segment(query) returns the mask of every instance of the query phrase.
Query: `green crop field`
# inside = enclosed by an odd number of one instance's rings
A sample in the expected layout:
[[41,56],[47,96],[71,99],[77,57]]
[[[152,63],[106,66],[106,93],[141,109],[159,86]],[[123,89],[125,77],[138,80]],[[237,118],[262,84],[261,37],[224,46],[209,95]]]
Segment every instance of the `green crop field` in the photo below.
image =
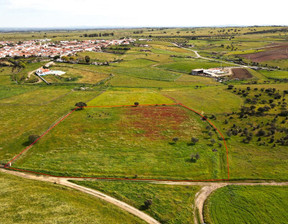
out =
[[88,106],[103,106],[124,105],[134,105],[135,102],[137,102],[144,105],[147,104],[169,104],[174,103],[172,100],[164,96],[160,93],[156,91],[143,89],[130,89],[124,88],[126,89],[116,89],[109,91],[107,91],[94,99],[88,103]]
[[[158,178],[185,179],[208,179],[225,178],[227,174],[225,158],[225,150],[223,145],[216,145],[221,142],[214,133],[215,142],[210,143],[210,138],[206,129],[207,123],[201,120],[199,116],[188,110],[178,106],[159,106],[143,107],[139,106],[127,108],[87,108],[81,111],[76,111],[39,141],[25,156],[18,160],[15,167],[64,175],[72,175],[120,177],[132,177],[136,175],[140,178],[145,178],[149,177]],[[190,161],[193,153],[201,156],[198,161]],[[198,138],[199,142],[194,145],[190,142],[192,137]],[[172,138],[179,138],[178,142],[173,142]],[[213,147],[217,148],[216,152],[212,151]]]
[[253,223],[257,224],[264,223],[276,224],[281,223],[288,223],[288,217],[286,210],[287,210],[288,202],[287,186],[283,187],[277,186],[227,186],[216,191],[210,196],[205,206],[205,223],[210,224],[224,224]]
[[259,72],[268,78],[281,79],[288,79],[288,71],[268,71],[262,70],[264,71],[261,71]]
[[171,63],[167,64],[160,65],[157,67],[164,69],[170,70],[178,72],[191,73],[192,69],[196,69],[201,68],[205,69],[218,67],[225,66],[232,66],[229,64],[222,63],[200,59],[177,59],[176,62]]
[[102,224],[119,223],[128,223],[139,224],[144,222],[124,211],[108,203],[80,192],[61,186],[50,183],[45,183],[37,181],[27,180],[0,172],[0,185],[1,189],[0,196],[0,201],[1,205],[0,210],[0,215],[1,223],[11,224],[18,223],[45,223],[49,224],[56,223],[97,223]]
[[[73,181],[74,183],[98,190],[127,203],[143,211],[162,223],[167,224],[184,224],[193,223],[193,207],[191,206],[194,202],[194,195],[200,190],[200,186],[179,186],[143,183],[139,182],[107,181]],[[147,200],[152,200],[152,204],[149,208],[145,208],[144,202]]]

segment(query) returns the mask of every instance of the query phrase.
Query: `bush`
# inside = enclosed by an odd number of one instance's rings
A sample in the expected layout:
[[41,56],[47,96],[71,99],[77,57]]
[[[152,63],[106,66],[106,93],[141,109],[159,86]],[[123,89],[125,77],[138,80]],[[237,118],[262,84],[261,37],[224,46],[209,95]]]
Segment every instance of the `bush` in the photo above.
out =
[[152,199],[147,199],[144,203],[144,208],[147,209],[151,206],[153,202]]
[[36,140],[40,138],[40,136],[36,135],[31,135],[28,137],[28,141],[30,145],[31,144],[35,142]]
[[77,106],[79,110],[82,110],[84,106],[85,108],[87,105],[87,104],[83,102],[79,102],[74,105]]
[[257,136],[263,136],[267,133],[262,129],[258,131]]
[[195,144],[200,140],[198,138],[192,137],[191,140],[192,143]]

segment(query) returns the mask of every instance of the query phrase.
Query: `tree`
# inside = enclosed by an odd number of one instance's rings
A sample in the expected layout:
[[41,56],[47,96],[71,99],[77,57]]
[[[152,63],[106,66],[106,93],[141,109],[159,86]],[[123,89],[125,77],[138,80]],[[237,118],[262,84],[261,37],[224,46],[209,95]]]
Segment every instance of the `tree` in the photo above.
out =
[[90,58],[87,54],[87,56],[85,56],[85,62],[88,64],[90,62]]
[[258,131],[257,136],[263,136],[267,133],[262,129]]
[[228,85],[228,89],[233,89],[235,87],[232,85]]
[[79,102],[74,105],[77,106],[77,109],[82,110],[84,106],[85,108],[87,105],[87,104],[83,102]]
[[180,139],[176,137],[171,140],[176,143],[176,142]]
[[31,144],[35,142],[36,143],[35,141],[41,137],[37,135],[31,135],[28,137],[28,141],[30,145]]
[[139,102],[134,102],[134,106],[137,107],[139,104]]
[[153,202],[152,199],[147,199],[144,203],[144,208],[147,209],[151,206]]
[[191,140],[192,143],[195,144],[200,140],[198,138],[192,137]]
[[197,152],[196,154],[192,154],[190,158],[190,161],[194,163],[201,158],[200,157],[200,156]]

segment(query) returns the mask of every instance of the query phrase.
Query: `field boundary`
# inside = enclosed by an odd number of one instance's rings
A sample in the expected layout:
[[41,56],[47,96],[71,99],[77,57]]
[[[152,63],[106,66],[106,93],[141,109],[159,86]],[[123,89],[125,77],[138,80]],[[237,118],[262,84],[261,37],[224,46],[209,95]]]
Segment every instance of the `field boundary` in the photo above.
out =
[[31,144],[28,146],[18,154],[12,158],[9,162],[4,165],[4,168],[7,169],[23,172],[31,173],[39,175],[46,176],[61,178],[78,179],[115,180],[143,181],[161,181],[184,182],[182,181],[191,182],[209,182],[228,181],[230,180],[229,157],[229,151],[225,139],[225,138],[218,128],[207,118],[200,113],[195,110],[188,107],[181,103],[178,103],[173,97],[167,97],[171,99],[176,103],[164,104],[144,104],[136,106],[134,105],[114,105],[92,106],[88,106],[82,107],[85,108],[111,108],[140,107],[163,106],[180,106],[189,110],[193,112],[209,123],[214,129],[214,130],[218,132],[222,139],[226,150],[227,179],[215,179],[193,180],[189,180],[181,179],[183,180],[169,179],[164,179],[142,178],[128,178],[106,177],[86,177],[64,176],[60,176],[39,172],[28,170],[16,168],[12,167],[13,162],[30,149],[42,138],[63,121],[74,112],[82,108],[78,107],[75,108],[68,113],[64,116],[57,122],[53,125],[45,132]]

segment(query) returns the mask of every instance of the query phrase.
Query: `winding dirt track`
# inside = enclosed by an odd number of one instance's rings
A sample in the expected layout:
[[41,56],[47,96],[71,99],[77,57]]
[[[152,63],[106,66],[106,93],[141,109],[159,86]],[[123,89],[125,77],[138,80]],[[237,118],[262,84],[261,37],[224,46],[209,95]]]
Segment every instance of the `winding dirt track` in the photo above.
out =
[[56,183],[61,185],[75,189],[87,194],[94,196],[112,204],[113,204],[122,209],[134,215],[150,224],[160,224],[160,222],[159,222],[150,216],[135,208],[125,203],[107,195],[95,190],[88,188],[69,182],[67,178],[58,178],[46,176],[38,176],[30,174],[18,172],[2,169],[0,169],[0,172],[2,172],[24,178],[29,179],[48,182]]
[[[89,194],[113,204],[126,211],[136,216],[150,224],[159,224],[161,223],[148,215],[137,209],[123,202],[109,196],[98,191],[87,188],[70,182],[68,181],[74,178],[62,178],[47,176],[38,176],[33,174],[20,172],[4,169],[0,169],[0,172],[2,172],[24,178],[29,179],[35,180],[55,183],[78,190],[87,194]],[[200,191],[196,193],[195,197],[194,206],[194,224],[204,224],[203,211],[204,204],[206,200],[212,192],[220,188],[230,185],[239,185],[254,186],[258,185],[277,186],[288,186],[288,182],[243,182],[239,183],[235,182],[184,182],[163,181],[144,181],[154,184],[179,185],[186,185],[203,186]],[[77,178],[77,180],[82,181],[91,181],[91,179]],[[197,217],[196,212],[199,211],[200,223],[197,221]]]

